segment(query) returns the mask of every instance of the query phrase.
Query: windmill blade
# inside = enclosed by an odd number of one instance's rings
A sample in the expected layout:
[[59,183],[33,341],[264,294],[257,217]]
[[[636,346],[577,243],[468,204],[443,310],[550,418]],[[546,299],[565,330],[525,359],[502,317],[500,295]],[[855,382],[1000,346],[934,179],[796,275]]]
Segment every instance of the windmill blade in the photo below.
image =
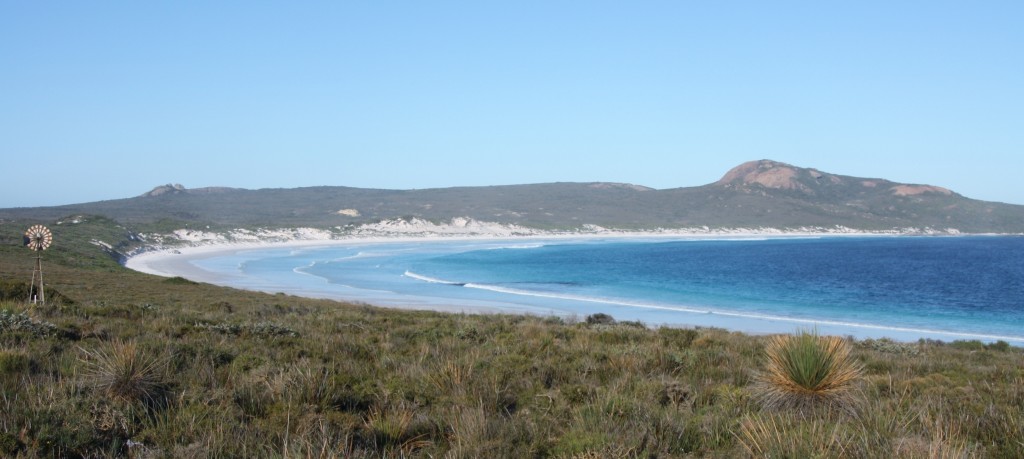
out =
[[34,251],[46,250],[52,243],[52,234],[50,230],[44,226],[40,225],[34,225],[27,230],[24,236],[25,245],[30,249]]

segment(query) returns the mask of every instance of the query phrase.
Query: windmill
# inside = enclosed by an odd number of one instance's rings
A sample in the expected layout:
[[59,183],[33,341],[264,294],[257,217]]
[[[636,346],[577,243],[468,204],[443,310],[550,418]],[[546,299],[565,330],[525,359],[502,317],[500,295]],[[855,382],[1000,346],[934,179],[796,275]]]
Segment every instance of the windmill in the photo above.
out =
[[50,230],[44,226],[40,225],[34,225],[28,229],[24,235],[24,240],[25,244],[28,248],[36,253],[35,262],[29,294],[29,301],[35,304],[37,299],[34,293],[36,282],[37,272],[38,274],[38,302],[45,304],[45,294],[41,264],[41,252],[49,247],[52,242],[52,234]]

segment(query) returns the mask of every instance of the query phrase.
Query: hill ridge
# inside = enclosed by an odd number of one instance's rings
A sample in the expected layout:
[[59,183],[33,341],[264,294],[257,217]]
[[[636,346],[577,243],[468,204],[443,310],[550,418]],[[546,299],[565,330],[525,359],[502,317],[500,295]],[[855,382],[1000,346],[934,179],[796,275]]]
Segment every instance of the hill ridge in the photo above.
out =
[[851,177],[766,159],[742,163],[726,172],[719,180],[701,186],[661,189],[616,182],[572,182],[401,190],[324,186],[296,188],[250,189],[215,187],[189,189],[177,184],[162,185],[134,198],[42,208],[0,209],[0,219],[51,221],[77,214],[102,215],[131,226],[176,228],[201,225],[222,228],[312,227],[329,228],[370,223],[397,218],[412,217],[438,222],[458,217],[539,229],[573,229],[590,225],[619,229],[684,228],[785,228],[838,226],[869,231],[886,231],[896,228],[954,229],[966,233],[1024,233],[1024,206],[974,200],[939,186],[901,183],[879,178]]

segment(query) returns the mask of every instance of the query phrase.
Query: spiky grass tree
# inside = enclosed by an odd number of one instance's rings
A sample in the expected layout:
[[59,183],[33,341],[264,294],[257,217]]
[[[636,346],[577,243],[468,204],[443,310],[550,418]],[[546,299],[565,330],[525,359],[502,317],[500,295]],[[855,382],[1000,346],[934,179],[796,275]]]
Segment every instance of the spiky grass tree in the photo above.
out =
[[851,348],[844,338],[832,336],[820,336],[815,332],[801,331],[794,335],[778,335],[770,337],[765,352],[768,360],[765,371],[760,374],[756,385],[758,398],[767,409],[794,410],[802,415],[819,409],[848,411],[857,399],[856,383],[862,375],[862,367],[850,354]]
[[149,355],[140,348],[136,342],[115,340],[106,349],[100,348],[91,351],[83,349],[86,375],[94,387],[112,397],[129,401],[135,401],[151,404],[159,402],[165,388],[164,367],[166,363],[163,359]]

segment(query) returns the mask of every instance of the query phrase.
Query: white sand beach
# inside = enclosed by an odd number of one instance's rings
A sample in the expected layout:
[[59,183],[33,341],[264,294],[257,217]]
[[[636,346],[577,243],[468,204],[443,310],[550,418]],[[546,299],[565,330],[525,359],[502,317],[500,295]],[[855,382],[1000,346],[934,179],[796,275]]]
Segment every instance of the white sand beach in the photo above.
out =
[[[441,300],[367,290],[349,290],[307,281],[301,286],[265,285],[229,272],[208,270],[199,266],[203,260],[221,257],[231,257],[247,251],[312,249],[351,246],[366,246],[463,242],[482,243],[529,243],[607,240],[743,240],[777,238],[810,238],[842,236],[859,237],[922,234],[914,231],[875,233],[858,232],[842,228],[816,228],[788,231],[756,229],[710,230],[703,228],[688,230],[633,232],[593,228],[588,232],[554,233],[460,219],[447,226],[415,221],[383,222],[339,237],[325,231],[308,229],[281,230],[259,234],[245,230],[226,235],[199,231],[178,231],[173,245],[159,246],[128,258],[124,265],[133,270],[166,277],[178,276],[194,281],[261,291],[409,309],[424,309],[462,313],[519,313],[539,315],[569,315],[546,306],[519,304],[464,300]],[[971,336],[916,329],[904,329],[897,326],[866,329],[854,323],[760,317],[723,311],[678,308],[678,321],[672,326],[702,326],[719,327],[751,333],[787,332],[799,327],[814,326],[824,333],[870,337],[888,337],[904,340],[915,340],[923,336],[945,339],[963,339]]]
[[685,239],[698,238],[707,239],[738,238],[849,236],[858,237],[915,234],[921,231],[913,228],[900,231],[868,233],[842,227],[826,228],[802,228],[795,230],[780,230],[769,228],[748,229],[744,228],[715,230],[703,228],[633,231],[611,230],[591,225],[587,226],[585,232],[553,232],[536,230],[517,226],[477,221],[465,218],[455,218],[450,223],[440,225],[421,220],[387,220],[379,223],[363,225],[343,237],[335,238],[328,231],[306,228],[258,232],[239,230],[226,234],[189,230],[175,231],[176,244],[166,247],[158,246],[127,258],[124,266],[136,271],[168,277],[179,276],[195,281],[216,283],[212,273],[199,269],[192,264],[192,260],[222,256],[246,250],[324,247],[343,245],[381,243],[405,243],[451,241],[497,241],[508,240],[521,241],[589,239]]

